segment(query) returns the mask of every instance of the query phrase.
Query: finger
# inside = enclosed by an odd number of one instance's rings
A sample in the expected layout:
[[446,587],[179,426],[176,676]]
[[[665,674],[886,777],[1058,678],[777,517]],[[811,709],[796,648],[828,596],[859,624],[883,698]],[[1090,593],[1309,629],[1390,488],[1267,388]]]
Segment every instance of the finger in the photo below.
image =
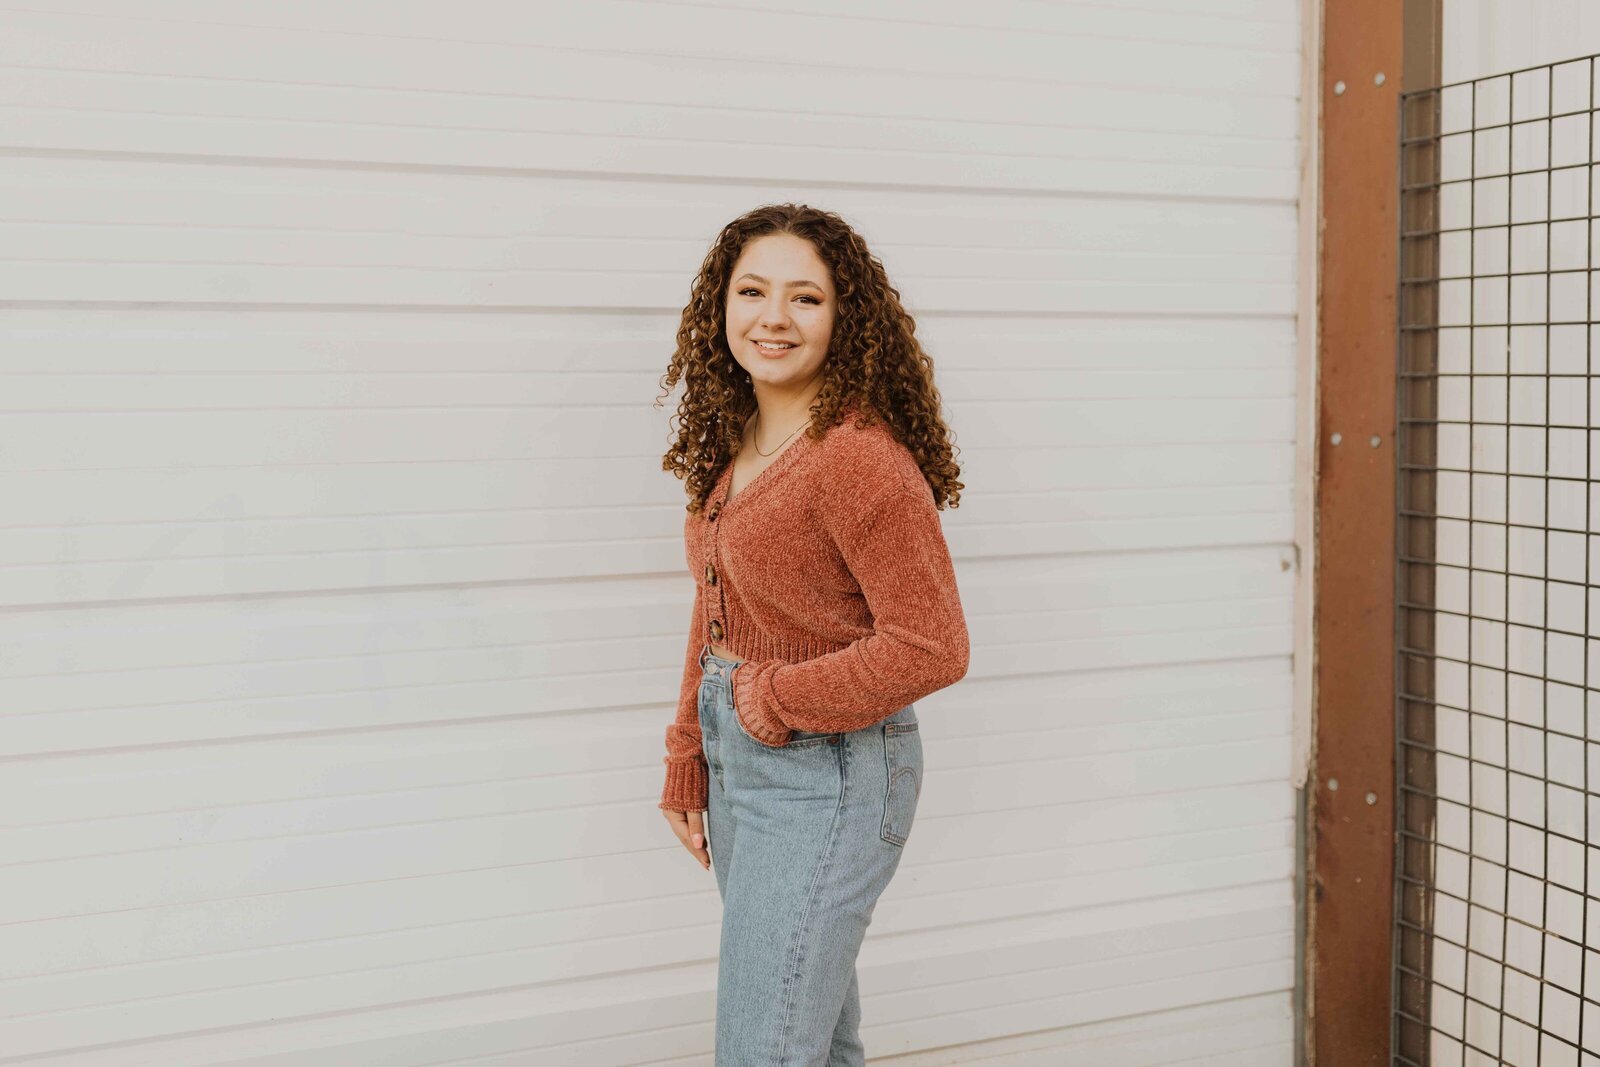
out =
[[710,869],[710,860],[707,841],[704,832],[701,812],[684,813],[662,809],[679,840],[705,869]]
[[708,836],[705,832],[703,812],[689,812],[688,819],[689,846],[698,860],[708,869],[710,865]]
[[691,843],[691,829],[684,813],[680,812],[667,812],[669,824],[680,841],[684,846],[692,851],[695,846]]

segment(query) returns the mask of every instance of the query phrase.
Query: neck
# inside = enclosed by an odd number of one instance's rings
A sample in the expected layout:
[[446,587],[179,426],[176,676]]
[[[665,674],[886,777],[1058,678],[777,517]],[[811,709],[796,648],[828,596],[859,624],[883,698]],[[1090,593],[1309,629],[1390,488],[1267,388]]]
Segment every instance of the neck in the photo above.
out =
[[812,386],[808,383],[808,387],[800,393],[777,393],[758,384],[755,389],[759,422],[765,438],[775,434],[779,437],[805,422],[810,416],[810,408],[820,391],[820,385]]

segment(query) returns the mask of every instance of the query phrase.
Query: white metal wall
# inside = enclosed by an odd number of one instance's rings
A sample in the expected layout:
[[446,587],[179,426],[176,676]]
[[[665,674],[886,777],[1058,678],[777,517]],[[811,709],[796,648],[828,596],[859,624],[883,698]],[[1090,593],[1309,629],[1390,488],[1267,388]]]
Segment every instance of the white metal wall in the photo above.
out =
[[691,275],[720,224],[757,203],[798,198],[844,212],[884,257],[938,363],[970,489],[945,520],[975,638],[969,679],[920,704],[929,768],[918,824],[861,956],[868,1050],[901,1063],[1289,1064],[1294,943],[1291,718],[1301,16],[1290,0],[1143,0],[1131,5],[935,0],[553,4],[60,0],[0,15],[0,843],[0,1063],[201,1065],[708,1064],[720,902],[655,810],[691,586],[682,569],[680,484],[659,470],[667,420],[652,404]]
[[1509,0],[1442,0],[1441,68],[1444,85],[1567,60],[1600,52],[1600,10],[1586,0],[1541,0],[1536,6]]

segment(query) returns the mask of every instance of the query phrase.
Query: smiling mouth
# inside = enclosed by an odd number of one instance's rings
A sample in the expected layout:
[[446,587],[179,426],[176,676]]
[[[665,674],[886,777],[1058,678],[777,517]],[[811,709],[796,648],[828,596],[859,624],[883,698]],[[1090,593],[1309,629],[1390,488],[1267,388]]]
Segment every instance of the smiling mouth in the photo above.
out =
[[757,346],[769,351],[783,351],[797,346],[793,343],[771,343],[758,340],[754,342]]

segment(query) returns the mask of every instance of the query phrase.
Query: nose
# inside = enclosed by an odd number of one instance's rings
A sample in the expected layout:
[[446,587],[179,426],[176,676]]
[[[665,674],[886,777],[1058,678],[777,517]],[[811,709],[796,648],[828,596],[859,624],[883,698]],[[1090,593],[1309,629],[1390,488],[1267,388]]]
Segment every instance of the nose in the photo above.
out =
[[773,328],[787,325],[789,318],[787,312],[787,305],[781,296],[774,301],[769,301],[763,308],[761,322],[764,328]]

